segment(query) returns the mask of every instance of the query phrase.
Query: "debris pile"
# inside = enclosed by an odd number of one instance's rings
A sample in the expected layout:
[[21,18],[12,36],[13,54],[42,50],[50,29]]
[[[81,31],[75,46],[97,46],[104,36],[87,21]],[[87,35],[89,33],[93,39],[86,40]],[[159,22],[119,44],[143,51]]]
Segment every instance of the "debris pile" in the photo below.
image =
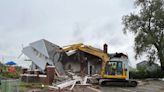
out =
[[[129,85],[134,84],[131,86],[136,86],[137,82],[133,81],[129,81],[128,60],[128,56],[122,53],[108,54],[107,49],[108,51],[107,44],[104,44],[104,46],[103,50],[99,49],[89,46],[81,44],[75,44],[63,47],[61,47],[46,40],[43,39],[38,41],[31,43],[27,47],[23,48],[22,52],[32,61],[32,64],[29,71],[27,73],[29,74],[22,74],[22,79],[24,76],[24,80],[28,80],[29,82],[29,75],[38,82],[42,82],[42,83],[51,85],[50,88],[60,90],[60,89],[64,89],[66,88],[72,91],[74,87],[78,85],[83,86],[89,86],[92,84],[97,84],[99,81],[99,84],[106,84],[106,82],[110,82],[112,78],[115,79],[120,79],[124,81],[117,80],[116,85],[119,81],[121,85],[122,84]],[[96,80],[96,79],[100,79],[101,81]],[[111,60],[113,62],[108,62]],[[112,83],[116,81],[112,81],[113,82]]]
[[[97,72],[95,71],[94,71],[96,67],[90,66],[95,63],[91,61],[98,61],[94,64],[97,64],[97,67],[100,67],[101,63],[102,62],[98,62],[99,60],[98,58],[89,54],[74,50],[73,51],[65,52],[58,52],[62,49],[61,47],[50,42],[46,40],[43,39],[38,41],[28,44],[30,45],[24,48],[23,48],[22,52],[32,61],[32,66],[31,64],[30,70],[26,71],[26,73],[24,74],[22,74],[22,79],[27,82],[29,82],[30,82],[30,78],[31,79],[33,79],[31,82],[34,81],[40,81],[46,84],[53,84],[49,87],[51,88],[58,89],[62,89],[68,87],[70,87],[70,90],[72,90],[76,84],[88,86],[92,84],[87,84],[87,80],[91,77],[88,77],[88,75],[92,75]],[[52,74],[48,74],[48,71],[52,71],[46,67],[51,67],[49,66],[54,66],[54,71],[50,72]],[[88,59],[92,62],[83,62],[87,59]],[[50,80],[53,82],[46,82],[49,81],[52,76],[54,80]],[[38,69],[38,73],[34,72]],[[87,63],[90,65],[86,66],[86,64]],[[30,71],[35,71],[31,73]],[[83,61],[82,63],[81,61],[82,59]],[[31,76],[32,78],[29,77]]]

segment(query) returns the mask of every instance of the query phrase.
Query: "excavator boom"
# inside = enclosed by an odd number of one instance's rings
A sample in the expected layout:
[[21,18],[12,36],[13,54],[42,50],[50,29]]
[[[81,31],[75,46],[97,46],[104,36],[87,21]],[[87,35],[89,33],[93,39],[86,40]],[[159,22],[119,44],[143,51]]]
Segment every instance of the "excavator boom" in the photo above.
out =
[[[102,66],[100,76],[101,76],[101,80],[99,82],[100,84],[109,83],[111,82],[111,79],[115,81],[112,81],[113,84],[114,84],[113,82],[118,81],[115,83],[119,83],[120,81],[120,84],[123,83],[126,85],[135,86],[137,85],[137,82],[135,81],[131,81],[127,80],[129,76],[127,75],[128,73],[127,68],[124,66],[128,66],[127,63],[124,63],[123,62],[121,58],[119,58],[120,60],[118,61],[110,61],[111,59],[108,54],[101,50],[93,47],[91,46],[87,46],[81,43],[77,44],[75,44],[67,46],[66,46],[59,51],[62,52],[67,52],[73,50],[77,50],[93,55],[101,59],[102,61]],[[116,64],[118,65],[116,66],[120,68],[120,67],[122,68],[118,70],[120,74],[118,75],[116,72],[117,70],[114,69],[115,73],[117,74],[112,74],[110,73],[114,71],[113,70],[111,71],[112,66],[110,66]],[[125,61],[126,62],[128,61]],[[112,62],[114,63],[111,63]]]
[[82,44],[83,43],[78,43],[80,44],[75,44],[67,46],[66,46],[61,50],[67,52],[73,50],[79,50],[87,53],[98,57],[102,60],[102,64],[101,75],[102,77],[104,75],[105,67],[105,66],[108,60],[109,62],[110,58],[106,53],[105,53],[101,50],[98,49],[91,46],[87,46]]

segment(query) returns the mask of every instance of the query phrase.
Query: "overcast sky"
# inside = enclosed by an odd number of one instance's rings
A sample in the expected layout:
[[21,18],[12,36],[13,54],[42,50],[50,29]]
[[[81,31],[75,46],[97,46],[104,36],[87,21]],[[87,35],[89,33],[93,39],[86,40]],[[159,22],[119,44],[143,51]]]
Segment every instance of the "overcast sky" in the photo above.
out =
[[[102,48],[103,44],[106,43],[109,45],[109,53],[118,52],[123,52],[129,55],[130,60],[133,67],[137,62],[134,58],[133,43],[134,45],[133,39],[133,35],[131,34],[124,35],[122,30],[123,26],[121,23],[122,21],[122,15],[126,15],[135,10],[133,4],[133,0],[0,0],[0,38],[1,36],[0,43],[0,60],[6,61],[13,60],[17,61],[19,65],[26,65],[26,63],[22,61],[25,57],[23,55],[20,60],[16,58],[21,54],[22,47],[22,43],[25,46],[34,41],[42,39],[45,39],[60,46],[81,42],[90,45],[100,48]],[[4,57],[4,59],[1,58]]]

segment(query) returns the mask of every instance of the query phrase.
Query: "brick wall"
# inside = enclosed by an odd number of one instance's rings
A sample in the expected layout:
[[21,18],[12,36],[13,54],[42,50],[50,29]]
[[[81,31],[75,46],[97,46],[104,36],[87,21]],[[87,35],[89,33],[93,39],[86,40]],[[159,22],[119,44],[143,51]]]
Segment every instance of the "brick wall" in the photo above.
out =
[[47,66],[47,82],[48,84],[52,84],[52,83],[54,80],[55,71],[55,67],[53,66]]

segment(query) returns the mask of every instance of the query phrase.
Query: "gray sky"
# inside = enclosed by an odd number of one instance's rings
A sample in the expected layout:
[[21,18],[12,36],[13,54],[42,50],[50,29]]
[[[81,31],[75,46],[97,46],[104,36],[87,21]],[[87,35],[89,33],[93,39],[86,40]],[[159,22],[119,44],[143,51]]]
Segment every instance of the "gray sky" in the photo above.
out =
[[26,63],[22,61],[24,57],[18,60],[17,58],[21,52],[22,46],[21,48],[22,43],[25,46],[34,41],[41,39],[45,39],[61,46],[75,43],[82,42],[86,44],[92,45],[96,47],[101,48],[104,43],[107,43],[109,46],[109,52],[113,53],[114,52],[123,52],[129,55],[129,57],[133,66],[138,62],[134,60],[133,41],[133,35],[131,34],[124,35],[122,31],[123,24],[122,26],[121,21],[123,15],[126,15],[135,10],[133,4],[133,0],[0,0],[0,38],[1,36],[0,43],[0,60],[2,60],[2,56],[4,57],[4,61],[12,60],[16,60],[19,65],[26,65]]

